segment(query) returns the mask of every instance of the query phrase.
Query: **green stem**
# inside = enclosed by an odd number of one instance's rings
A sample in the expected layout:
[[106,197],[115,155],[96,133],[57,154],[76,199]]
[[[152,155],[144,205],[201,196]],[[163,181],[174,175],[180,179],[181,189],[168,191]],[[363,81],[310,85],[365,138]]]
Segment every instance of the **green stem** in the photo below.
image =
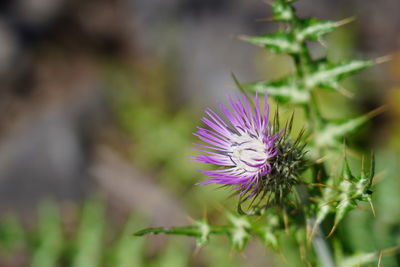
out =
[[[302,84],[305,90],[310,90],[314,88],[307,88],[305,80],[312,70],[313,61],[312,59],[306,43],[303,40],[300,44],[300,53],[292,55],[296,68],[297,77]],[[321,266],[328,267],[335,267],[335,265],[330,248],[321,228],[318,225],[312,241],[314,249]],[[309,129],[314,132],[321,126],[322,121],[322,117],[314,94],[311,92],[311,100],[308,105],[304,105],[305,113],[309,122]],[[301,25],[301,19],[296,16],[291,24],[292,30],[295,36]],[[304,205],[307,206],[308,198],[308,193],[305,187],[298,190]],[[310,229],[313,229],[316,222],[315,216],[305,223],[309,223]],[[325,169],[323,165],[319,167],[322,168],[323,173],[325,173]]]
[[[325,237],[320,226],[317,226],[317,229],[312,241],[314,249],[321,266],[326,267],[334,267],[336,266],[333,259],[332,254]],[[311,228],[309,229],[313,229],[315,223],[316,223],[314,218],[312,218],[309,223]]]
[[[313,217],[307,221],[306,219],[306,224],[308,224],[309,229],[316,229],[315,233],[314,233],[312,241],[315,253],[321,266],[326,267],[334,267],[336,266],[334,262],[330,248],[323,232],[320,226],[315,224],[317,223],[315,217]],[[309,200],[309,194],[305,186],[297,186],[297,192],[300,198],[301,203],[306,207],[310,205]]]

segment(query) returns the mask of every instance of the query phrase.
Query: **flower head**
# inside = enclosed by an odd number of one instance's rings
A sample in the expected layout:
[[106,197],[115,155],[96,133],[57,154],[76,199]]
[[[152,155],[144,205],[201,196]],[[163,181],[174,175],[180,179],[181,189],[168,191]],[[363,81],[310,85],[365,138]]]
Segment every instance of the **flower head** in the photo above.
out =
[[204,154],[195,157],[197,162],[214,164],[223,167],[216,170],[200,171],[211,178],[199,184],[207,184],[214,183],[224,185],[233,185],[235,189],[239,190],[241,195],[250,191],[250,196],[259,191],[260,187],[264,185],[263,178],[271,172],[273,167],[272,161],[279,153],[276,143],[279,138],[280,134],[273,134],[268,120],[269,114],[269,107],[266,96],[265,98],[263,110],[261,109],[257,94],[254,99],[254,108],[249,102],[245,95],[239,95],[234,99],[227,97],[232,108],[230,112],[227,107],[220,103],[218,103],[226,119],[223,119],[211,109],[206,110],[207,117],[203,117],[202,120],[210,129],[198,127],[198,131],[194,134],[208,145],[196,144],[199,148],[194,148]]

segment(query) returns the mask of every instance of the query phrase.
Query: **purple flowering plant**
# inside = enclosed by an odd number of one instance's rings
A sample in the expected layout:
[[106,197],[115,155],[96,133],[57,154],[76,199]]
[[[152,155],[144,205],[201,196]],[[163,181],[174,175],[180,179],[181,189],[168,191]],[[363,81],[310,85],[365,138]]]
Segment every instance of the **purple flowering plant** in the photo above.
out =
[[273,159],[278,153],[276,142],[280,134],[272,134],[269,122],[269,107],[266,96],[263,111],[261,109],[258,100],[258,95],[254,98],[255,106],[254,111],[245,95],[240,95],[234,100],[229,96],[229,101],[233,111],[231,112],[220,102],[221,109],[226,117],[227,123],[217,114],[213,110],[209,109],[205,113],[209,116],[201,120],[211,129],[199,128],[195,135],[208,145],[194,144],[201,148],[194,148],[204,154],[195,157],[196,161],[202,163],[208,163],[225,167],[224,169],[205,171],[200,171],[212,178],[199,184],[207,184],[212,183],[236,186],[235,189],[240,190],[242,195],[250,191],[252,197],[261,185],[261,177],[266,175],[271,172],[272,167],[271,163]]
[[279,122],[277,113],[271,123],[269,118],[270,112],[267,95],[265,95],[262,108],[257,92],[254,98],[249,98],[244,94],[239,94],[234,98],[228,97],[230,109],[221,103],[218,104],[224,117],[219,115],[209,108],[206,112],[206,116],[201,120],[208,128],[198,127],[198,131],[194,134],[204,143],[194,143],[194,149],[202,154],[194,157],[197,162],[215,165],[217,168],[213,170],[199,170],[210,179],[197,184],[206,185],[212,183],[231,187],[240,198],[239,204],[249,199],[253,204],[258,197],[258,203],[264,201],[267,205],[271,202],[282,202],[292,189],[292,185],[297,183],[305,162],[304,153],[304,146],[299,146],[301,134],[296,141],[290,144],[289,135],[292,127],[293,117],[283,129],[279,129]]
[[[323,116],[315,94],[318,89],[349,95],[339,83],[343,78],[386,60],[382,58],[375,60],[352,60],[336,63],[325,57],[313,59],[306,42],[320,41],[323,37],[349,21],[332,21],[298,17],[293,4],[296,0],[276,0],[271,3],[273,16],[270,20],[286,24],[286,28],[275,33],[256,36],[238,36],[243,40],[270,50],[277,54],[289,54],[293,59],[295,71],[282,79],[241,84],[233,77],[241,92],[234,96],[228,96],[228,106],[218,102],[219,110],[206,109],[202,124],[194,134],[199,139],[194,145],[198,155],[192,158],[199,163],[211,164],[212,169],[199,170],[206,178],[199,185],[217,184],[231,189],[237,197],[238,206],[237,211],[227,213],[228,225],[212,225],[205,219],[196,221],[193,225],[168,228],[149,228],[136,232],[137,236],[160,233],[195,236],[199,246],[205,245],[213,235],[227,235],[234,248],[243,249],[250,238],[257,236],[267,246],[281,253],[282,242],[288,235],[299,249],[302,262],[311,266],[351,266],[350,262],[361,264],[378,261],[379,253],[367,252],[356,255],[346,254],[336,245],[339,240],[326,236],[334,236],[335,229],[345,216],[361,202],[368,202],[374,211],[371,197],[374,177],[374,155],[369,156],[368,164],[364,164],[358,174],[354,174],[350,168],[346,157],[344,140],[379,113],[381,109],[353,118],[336,121]],[[305,112],[306,124],[298,134],[291,133],[295,113],[281,126],[278,110],[271,117],[268,96],[279,105],[299,106]],[[338,161],[342,171],[334,171]],[[246,210],[241,206],[246,203]]]

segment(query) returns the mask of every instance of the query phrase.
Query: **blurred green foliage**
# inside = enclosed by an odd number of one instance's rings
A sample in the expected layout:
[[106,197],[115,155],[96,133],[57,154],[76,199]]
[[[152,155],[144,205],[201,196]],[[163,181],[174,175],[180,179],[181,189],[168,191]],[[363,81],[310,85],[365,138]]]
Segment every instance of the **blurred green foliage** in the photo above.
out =
[[[154,253],[150,252],[151,243],[142,238],[133,237],[132,233],[145,225],[143,216],[132,214],[122,226],[110,224],[105,215],[106,207],[105,202],[96,198],[86,201],[79,210],[76,220],[71,224],[71,214],[62,214],[60,209],[53,201],[45,201],[38,207],[36,226],[32,228],[25,228],[16,217],[7,217],[0,219],[0,266],[8,266],[6,263],[19,262],[21,257],[25,258],[25,262],[30,263],[26,266],[38,267],[81,266],[145,267],[149,266],[156,267],[174,267],[197,266],[198,264],[194,258],[199,259],[193,256],[193,251],[186,241],[174,239],[170,240]],[[232,266],[233,259],[225,256],[230,253],[226,246],[215,246],[202,261],[207,266]],[[236,260],[234,266],[249,266]]]

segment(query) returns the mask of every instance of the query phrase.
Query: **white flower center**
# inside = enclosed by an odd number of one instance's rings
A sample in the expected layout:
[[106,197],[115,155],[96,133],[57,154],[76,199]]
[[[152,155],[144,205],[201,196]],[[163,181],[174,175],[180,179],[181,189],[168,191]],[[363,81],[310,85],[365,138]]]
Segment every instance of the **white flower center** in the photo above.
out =
[[248,172],[259,172],[260,168],[267,160],[269,156],[266,145],[263,141],[256,137],[251,136],[247,133],[243,133],[241,136],[235,135],[232,141],[232,151],[231,158],[233,162],[237,168],[242,169]]

